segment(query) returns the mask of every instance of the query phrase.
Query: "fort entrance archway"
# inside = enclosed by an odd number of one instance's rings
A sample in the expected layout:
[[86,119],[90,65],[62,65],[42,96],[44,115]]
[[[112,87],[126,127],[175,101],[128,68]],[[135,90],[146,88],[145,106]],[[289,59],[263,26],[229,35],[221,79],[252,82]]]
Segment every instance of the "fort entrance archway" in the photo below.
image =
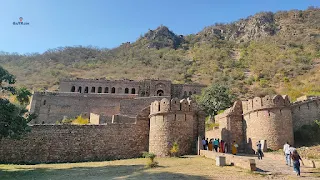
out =
[[162,90],[158,90],[157,92],[157,96],[163,96],[164,95],[164,91]]

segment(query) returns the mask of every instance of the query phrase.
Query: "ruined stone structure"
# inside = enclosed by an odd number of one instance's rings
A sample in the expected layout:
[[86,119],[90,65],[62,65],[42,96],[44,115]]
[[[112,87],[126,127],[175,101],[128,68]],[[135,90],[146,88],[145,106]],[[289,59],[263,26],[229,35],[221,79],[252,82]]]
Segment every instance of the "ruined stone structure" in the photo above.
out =
[[258,97],[244,101],[236,101],[233,106],[215,117],[216,123],[219,123],[219,127],[205,133],[208,138],[219,138],[227,141],[230,146],[231,142],[236,141],[239,145],[239,150],[250,153],[256,150],[256,143],[259,141],[265,141],[268,148],[275,150],[282,148],[284,143],[288,141],[289,143],[294,144],[294,130],[296,130],[304,124],[310,124],[317,119],[320,119],[320,97],[308,97],[298,98],[298,101],[294,103],[290,103],[288,96],[283,96],[277,95],[272,97],[266,96],[262,98]]
[[74,80],[61,80],[59,92],[35,92],[31,101],[30,112],[38,114],[38,117],[30,123],[35,124],[53,124],[66,118],[73,118],[81,114],[86,117],[89,117],[90,113],[99,114],[100,116],[100,123],[104,123],[111,122],[114,115],[119,114],[126,115],[133,117],[137,115],[137,113],[154,101],[163,97],[172,98],[185,98],[189,97],[193,94],[201,94],[201,89],[206,86],[195,84],[172,84],[171,81],[163,80],[145,80],[141,81],[125,80],[114,80],[114,81],[102,79],[76,79]]
[[[31,131],[22,140],[2,139],[0,143],[0,163],[38,163],[61,162],[96,161],[115,159],[141,157],[142,151],[150,151],[159,156],[167,156],[174,142],[178,143],[180,149],[179,154],[196,154],[198,136],[203,137],[205,132],[204,127],[205,114],[199,111],[189,98],[180,100],[172,97],[186,97],[193,94],[200,93],[203,86],[197,85],[173,85],[170,81],[156,80],[147,80],[138,82],[126,80],[122,81],[88,80],[61,80],[60,92],[34,92],[30,106],[30,112],[39,116],[31,122]],[[75,117],[81,114],[89,118],[90,125],[55,125],[56,121],[60,121],[65,117]]]
[[[204,117],[201,117],[203,121],[199,121],[199,119],[195,113],[195,107],[193,103],[189,100],[184,99],[180,101],[176,98],[171,100],[165,99],[160,100],[162,101],[156,101],[151,104],[150,109],[150,123],[149,146],[149,151],[159,156],[169,156],[169,151],[173,144],[176,143],[179,145],[179,153],[184,154],[190,154],[195,151],[196,147],[195,139],[200,135],[202,138],[204,135]],[[196,122],[195,119],[198,119]]]

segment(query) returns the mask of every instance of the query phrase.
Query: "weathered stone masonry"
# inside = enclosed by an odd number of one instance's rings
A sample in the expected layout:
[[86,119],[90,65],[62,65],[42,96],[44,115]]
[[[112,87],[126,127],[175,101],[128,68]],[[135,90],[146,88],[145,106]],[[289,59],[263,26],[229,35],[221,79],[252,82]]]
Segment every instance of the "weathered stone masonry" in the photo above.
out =
[[204,115],[195,108],[190,100],[182,99],[184,100],[173,99],[171,104],[169,99],[164,98],[160,101],[155,101],[149,106],[138,112],[135,117],[128,116],[119,114],[114,116],[112,122],[101,125],[33,125],[31,133],[29,133],[22,140],[2,139],[0,142],[0,163],[39,163],[62,162],[96,161],[116,159],[140,157],[143,151],[149,151],[154,153],[159,156],[169,156],[168,143],[177,141],[181,149],[179,154],[195,154],[197,137],[204,135]]
[[221,114],[215,116],[216,123],[219,123],[219,127],[205,133],[208,138],[219,138],[225,140],[230,144],[231,142],[235,141],[240,145],[238,150],[253,153],[256,148],[256,143],[260,140],[266,140],[267,148],[276,150],[282,148],[284,143],[287,142],[294,145],[294,139],[293,132],[305,124],[309,124],[320,118],[320,97],[309,97],[298,98],[299,101],[294,103],[290,103],[288,96],[283,96],[277,95],[272,97],[266,96],[262,98],[258,97],[244,101],[236,101],[233,106]]

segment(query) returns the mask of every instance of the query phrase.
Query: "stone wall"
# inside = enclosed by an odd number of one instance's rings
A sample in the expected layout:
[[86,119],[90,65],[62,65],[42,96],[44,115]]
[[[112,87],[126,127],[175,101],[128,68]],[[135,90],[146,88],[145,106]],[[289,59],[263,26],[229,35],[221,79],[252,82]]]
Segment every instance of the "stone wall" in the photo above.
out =
[[233,141],[236,141],[239,145],[239,150],[243,150],[244,148],[244,141],[243,122],[242,109],[242,105],[241,101],[236,101],[231,108],[226,109],[224,112],[215,116],[215,122],[219,124],[219,127],[207,132],[206,133],[206,138],[220,138],[218,139],[223,140],[226,142],[230,145]]
[[69,93],[48,93],[50,92],[40,93],[36,92],[33,96],[31,102],[31,107],[30,112],[33,113],[35,112],[38,116],[36,119],[31,122],[31,124],[54,124],[58,121],[60,121],[66,117],[71,118],[75,117],[81,114],[88,117],[90,113],[93,113],[101,115],[105,115],[111,116],[120,112],[120,101],[126,99],[132,99],[138,96],[136,95],[121,95],[99,94],[91,94]]
[[316,120],[320,120],[320,97],[301,97],[298,99],[302,100],[292,104],[291,109],[292,110],[293,126],[294,130],[295,130],[299,129],[302,125],[311,124]]
[[179,155],[195,153],[198,134],[198,131],[196,135],[194,130],[198,128],[198,119],[194,119],[196,111],[194,106],[192,102],[185,99],[180,101],[176,98],[172,99],[171,101],[165,98],[160,101],[156,101],[151,104],[150,109],[150,124],[149,147],[149,152],[155,153],[156,155],[161,157],[170,155],[169,151],[171,148],[174,142],[177,142],[179,146]]
[[293,144],[293,129],[291,111],[290,106],[290,102],[287,96],[283,97],[279,95],[273,97],[267,96],[262,98],[256,97],[247,101],[243,101],[244,125],[244,130],[246,133],[247,152],[251,152],[256,149],[256,143],[260,140],[267,140],[267,147],[271,149],[277,150],[283,147],[286,141]]
[[170,100],[170,96],[162,97],[157,96],[153,97],[140,97],[133,99],[121,100],[120,103],[120,114],[123,114],[131,116],[135,116],[143,109],[148,106],[150,106],[150,104],[156,100],[160,100],[164,98],[169,98]]
[[34,125],[31,132],[21,140],[2,139],[0,142],[0,163],[39,163],[62,162],[98,161],[115,159],[140,157],[143,151],[148,151],[149,133],[148,119],[141,119],[133,124],[119,124],[97,125]]

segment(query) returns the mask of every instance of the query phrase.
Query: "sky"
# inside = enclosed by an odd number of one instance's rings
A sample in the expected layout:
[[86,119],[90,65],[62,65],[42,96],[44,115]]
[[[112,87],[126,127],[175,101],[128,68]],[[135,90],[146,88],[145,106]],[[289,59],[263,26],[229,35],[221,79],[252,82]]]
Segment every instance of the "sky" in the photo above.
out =
[[[320,6],[320,0],[213,0],[115,0],[0,0],[0,51],[10,52],[11,53],[16,52],[21,54],[28,53],[42,53],[49,49],[66,46],[95,46],[101,48],[113,48],[118,46],[125,42],[133,42],[143,35],[150,29],[154,29],[161,25],[165,25],[175,33],[185,35],[200,32],[204,27],[212,25],[217,22],[231,22],[262,11],[273,11],[297,9],[302,10],[306,9],[310,6]],[[13,25],[13,22],[19,22],[19,17],[23,17],[23,22],[30,24],[28,25]]]

